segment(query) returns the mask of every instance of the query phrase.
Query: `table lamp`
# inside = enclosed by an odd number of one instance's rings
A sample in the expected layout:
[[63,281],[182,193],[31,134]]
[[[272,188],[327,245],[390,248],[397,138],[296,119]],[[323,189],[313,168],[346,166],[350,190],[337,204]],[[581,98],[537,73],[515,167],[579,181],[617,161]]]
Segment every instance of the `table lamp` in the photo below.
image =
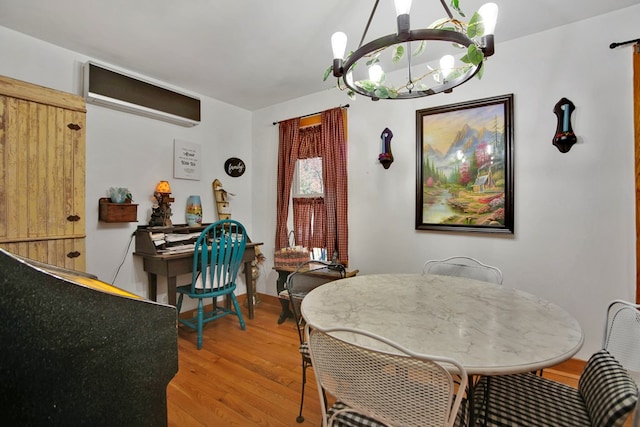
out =
[[158,183],[154,193],[154,197],[158,203],[154,204],[154,205],[149,225],[156,226],[172,226],[171,216],[172,214],[170,204],[176,199],[170,197],[171,189],[169,182],[163,180]]

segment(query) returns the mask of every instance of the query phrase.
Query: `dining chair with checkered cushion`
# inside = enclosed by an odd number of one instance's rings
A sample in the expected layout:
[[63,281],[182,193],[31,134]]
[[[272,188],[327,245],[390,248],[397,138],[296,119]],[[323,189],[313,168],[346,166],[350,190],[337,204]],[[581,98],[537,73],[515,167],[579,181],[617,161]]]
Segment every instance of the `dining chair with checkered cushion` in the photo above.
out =
[[593,355],[587,363],[580,377],[578,389],[529,373],[489,377],[483,377],[479,384],[485,392],[485,402],[476,401],[474,405],[478,413],[480,425],[503,427],[531,426],[536,427],[615,427],[622,426],[637,404],[638,390],[635,383],[623,367],[607,350],[603,349]]
[[636,304],[621,300],[614,300],[609,305],[607,311],[607,317],[603,345],[626,369],[640,373],[640,304]]
[[[392,341],[365,331],[349,328],[336,328],[321,330],[313,325],[307,325],[306,330],[312,363],[320,396],[325,392],[335,398],[336,402],[329,409],[324,399],[320,399],[324,426],[374,427],[393,426],[421,427],[426,426],[452,427],[460,421],[459,412],[467,384],[467,375],[463,366],[453,359],[414,353]],[[459,385],[454,381],[453,374],[460,380]]]
[[[304,422],[303,410],[306,384],[306,374],[307,368],[311,366],[311,360],[308,345],[304,336],[304,320],[300,313],[300,305],[305,296],[312,290],[330,281],[329,279],[320,279],[308,276],[307,273],[311,273],[318,268],[327,268],[334,265],[326,261],[310,260],[301,263],[297,266],[295,271],[289,274],[285,283],[284,296],[289,299],[291,310],[297,329],[300,344],[298,349],[302,359],[302,369],[301,392],[299,411],[296,421],[300,423]],[[345,272],[344,268],[336,270],[340,272],[341,277],[344,277]]]

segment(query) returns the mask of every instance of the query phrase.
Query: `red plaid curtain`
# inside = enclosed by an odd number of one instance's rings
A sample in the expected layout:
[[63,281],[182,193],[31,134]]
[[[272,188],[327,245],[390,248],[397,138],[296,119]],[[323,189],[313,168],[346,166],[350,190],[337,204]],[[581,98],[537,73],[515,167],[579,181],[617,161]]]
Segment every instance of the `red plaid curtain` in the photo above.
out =
[[321,137],[323,148],[323,178],[325,189],[326,226],[326,238],[327,258],[334,250],[338,252],[338,258],[341,263],[348,265],[348,200],[347,173],[347,149],[344,128],[343,110],[338,108],[321,112]]
[[294,118],[280,123],[279,128],[279,146],[278,165],[277,188],[277,222],[276,226],[275,247],[277,249],[283,248],[288,246],[288,237],[287,222],[291,189],[295,168],[295,163],[298,157],[299,143],[299,118]]
[[298,159],[305,159],[318,157],[322,157],[321,130],[321,125],[316,125],[303,128],[299,130],[299,142]]
[[296,160],[300,158],[322,157],[323,163],[324,198],[295,198],[293,202],[296,243],[309,247],[323,247],[327,249],[327,257],[331,257],[334,251],[338,251],[338,260],[348,266],[347,167],[347,151],[344,127],[344,114],[341,107],[321,112],[321,126],[299,129],[299,118],[287,120],[280,123],[277,202],[276,249],[287,247],[287,228],[288,206]]
[[311,248],[315,247],[324,248],[326,243],[325,234],[326,225],[325,220],[326,212],[324,198],[319,197],[315,198],[310,198],[293,198],[293,223],[296,240],[296,244]]

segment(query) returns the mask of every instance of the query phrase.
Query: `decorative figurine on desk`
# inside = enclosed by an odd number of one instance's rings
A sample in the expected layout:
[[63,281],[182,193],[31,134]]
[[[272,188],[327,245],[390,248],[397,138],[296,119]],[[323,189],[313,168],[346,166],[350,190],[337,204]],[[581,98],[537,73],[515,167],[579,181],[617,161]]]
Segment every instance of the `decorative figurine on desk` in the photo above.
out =
[[234,196],[234,194],[226,191],[223,187],[221,182],[216,178],[212,183],[213,192],[215,198],[218,215],[218,220],[231,219],[231,210],[228,199],[228,195]]
[[172,213],[170,205],[175,199],[170,197],[171,189],[168,181],[160,181],[157,185],[154,195],[156,202],[154,204],[149,225],[154,226],[171,226],[172,224],[171,217]]

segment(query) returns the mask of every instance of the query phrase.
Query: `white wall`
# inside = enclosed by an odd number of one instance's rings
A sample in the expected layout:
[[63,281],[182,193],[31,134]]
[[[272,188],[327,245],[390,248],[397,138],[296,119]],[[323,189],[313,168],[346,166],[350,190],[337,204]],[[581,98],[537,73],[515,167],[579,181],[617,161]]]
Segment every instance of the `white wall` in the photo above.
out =
[[[138,225],[149,224],[153,192],[158,181],[165,179],[170,182],[175,201],[172,205],[174,223],[185,223],[186,199],[190,194],[201,195],[203,207],[203,222],[217,221],[211,182],[217,177],[229,191],[237,195],[230,199],[233,218],[243,222],[254,241],[262,238],[252,233],[251,166],[251,112],[196,94],[191,94],[202,99],[202,122],[191,129],[156,120],[87,104],[86,167],[86,234],[87,270],[108,282],[139,295],[147,296],[147,277],[140,259],[131,255],[135,243],[128,247],[132,234]],[[55,46],[0,26],[0,74],[32,83],[81,95],[82,81],[81,64],[90,58]],[[98,199],[107,195],[108,188],[114,186],[128,187],[138,205],[138,223],[111,224],[98,221]],[[200,144],[202,148],[202,168],[200,181],[173,178],[173,139],[180,139]],[[245,161],[248,171],[241,178],[231,178],[224,173],[224,161],[230,157],[239,157]],[[166,301],[166,280],[159,276],[158,291],[159,301]],[[189,275],[178,278],[178,284],[189,283]],[[246,288],[241,277],[238,292],[245,293]],[[114,277],[121,263],[121,268],[114,283]]]
[[[497,53],[489,60],[483,80],[468,83],[451,93],[412,101],[350,101],[345,94],[328,87],[326,91],[251,113],[203,96],[202,124],[188,129],[95,106],[87,107],[87,270],[110,282],[121,261],[125,260],[115,285],[146,296],[146,278],[139,260],[133,258],[126,246],[137,224],[104,224],[97,221],[97,200],[112,186],[129,186],[139,207],[139,224],[147,224],[154,185],[161,179],[170,179],[174,197],[174,222],[184,222],[183,210],[188,194],[202,195],[205,221],[215,221],[211,181],[216,178],[238,195],[232,200],[233,216],[246,224],[254,241],[263,241],[267,262],[258,283],[258,291],[275,295],[275,274],[271,271],[275,225],[275,194],[278,128],[272,122],[349,103],[349,200],[351,265],[363,274],[382,272],[418,272],[426,259],[465,253],[501,267],[507,286],[529,291],[562,306],[577,317],[584,329],[586,342],[578,357],[586,358],[600,346],[605,305],[613,298],[635,299],[635,247],[631,46],[610,51],[608,43],[636,38],[640,4],[608,15],[501,44],[498,36]],[[414,231],[415,189],[415,110],[509,93],[515,96],[515,232],[513,236]],[[80,64],[89,58],[0,27],[0,74],[68,92],[81,93]],[[176,180],[172,176],[173,138],[178,138],[202,144],[204,168],[201,181]],[[563,155],[551,143],[556,123],[553,107],[564,96],[576,104],[572,122],[580,142]],[[377,162],[380,134],[386,126],[394,132],[392,145],[395,161],[387,171]],[[223,171],[223,162],[230,156],[243,158],[248,168],[241,178],[228,178]],[[166,292],[161,278],[158,293]]]
[[[352,268],[358,268],[362,274],[385,272],[420,272],[424,260],[466,253],[503,269],[505,286],[532,292],[569,310],[579,321],[585,331],[585,344],[577,356],[585,359],[600,347],[606,303],[615,298],[635,300],[635,277],[634,169],[631,47],[609,50],[609,43],[637,38],[637,22],[640,15],[640,6],[634,6],[617,12],[508,42],[498,42],[495,55],[488,60],[484,77],[457,88],[455,92],[412,101],[371,101],[362,97],[350,102],[346,94],[334,89],[253,112],[253,158],[267,160],[255,163],[253,173],[253,231],[266,238],[265,253],[272,263],[275,228],[275,193],[278,129],[271,122],[348,104],[350,256]],[[414,230],[415,192],[415,110],[510,93],[514,93],[515,234],[511,236]],[[555,105],[562,96],[571,99],[577,108],[572,117],[579,143],[564,155],[551,144],[556,126]],[[387,171],[378,163],[380,133],[387,126],[393,131],[392,147],[395,161]],[[274,293],[274,273],[260,279],[259,290]]]

